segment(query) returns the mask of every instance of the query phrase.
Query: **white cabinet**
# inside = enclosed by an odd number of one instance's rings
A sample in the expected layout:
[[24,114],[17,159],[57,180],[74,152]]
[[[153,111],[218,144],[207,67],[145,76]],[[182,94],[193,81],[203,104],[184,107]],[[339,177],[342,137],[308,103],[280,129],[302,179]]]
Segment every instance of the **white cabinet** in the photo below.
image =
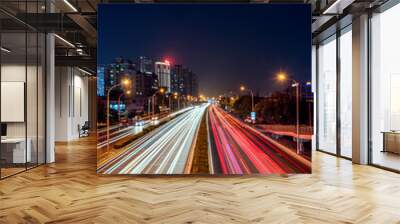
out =
[[[31,154],[32,143],[31,139],[28,138],[25,143],[25,138],[8,138],[6,139],[2,139],[1,141],[2,147],[2,151],[7,152],[7,158],[5,158],[8,163],[13,163],[18,164],[22,163],[31,162],[32,160],[32,152]],[[27,143],[27,147],[25,147],[26,142]]]

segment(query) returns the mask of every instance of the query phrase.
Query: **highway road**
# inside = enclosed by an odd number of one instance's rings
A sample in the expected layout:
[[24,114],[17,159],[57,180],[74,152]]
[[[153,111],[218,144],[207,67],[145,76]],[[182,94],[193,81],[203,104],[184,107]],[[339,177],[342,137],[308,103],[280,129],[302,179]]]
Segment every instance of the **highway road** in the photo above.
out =
[[195,107],[178,116],[170,121],[127,146],[124,152],[106,161],[98,167],[98,172],[104,174],[183,174],[188,172],[191,159],[191,153],[194,147],[197,132],[203,115],[208,105],[204,105]]
[[[111,144],[120,140],[130,135],[134,135],[139,133],[143,131],[143,129],[163,121],[164,119],[168,119],[186,111],[191,109],[193,107],[188,107],[168,114],[161,117],[156,120],[151,120],[151,117],[146,120],[142,120],[143,124],[143,125],[138,126],[134,125],[127,126],[119,125],[112,125],[110,128],[110,138],[109,143]],[[97,148],[100,149],[107,146],[108,143],[107,138],[107,129],[105,128],[101,128],[103,129],[98,130],[97,135],[98,133],[97,140]]]
[[208,114],[209,140],[209,157],[211,173],[220,174],[275,174],[298,173],[307,173],[311,171],[311,162],[298,155],[292,150],[285,147],[248,125],[224,111],[218,107],[213,105],[209,107]]

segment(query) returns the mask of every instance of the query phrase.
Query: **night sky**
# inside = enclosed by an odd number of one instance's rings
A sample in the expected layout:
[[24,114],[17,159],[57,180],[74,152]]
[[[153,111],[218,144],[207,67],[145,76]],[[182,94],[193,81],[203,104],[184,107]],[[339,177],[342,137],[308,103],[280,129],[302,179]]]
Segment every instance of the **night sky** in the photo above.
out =
[[190,69],[198,75],[200,92],[208,96],[215,96],[231,91],[238,91],[240,85],[244,84],[260,94],[265,94],[285,87],[283,83],[278,83],[274,78],[276,73],[281,70],[287,72],[294,79],[308,82],[311,78],[311,12],[308,5],[279,4],[194,4],[184,4],[180,5],[170,4],[103,4],[99,6],[98,23],[98,64],[109,64],[118,56],[134,60],[139,56],[147,56],[153,59],[170,60],[172,64],[182,64]]

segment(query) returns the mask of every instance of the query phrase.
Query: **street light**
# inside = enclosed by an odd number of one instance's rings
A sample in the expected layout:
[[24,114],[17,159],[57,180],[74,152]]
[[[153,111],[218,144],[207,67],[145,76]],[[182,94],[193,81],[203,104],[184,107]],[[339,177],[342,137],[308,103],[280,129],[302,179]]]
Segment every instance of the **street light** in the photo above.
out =
[[131,81],[127,78],[126,78],[122,80],[121,83],[114,85],[109,88],[107,92],[107,126],[107,152],[109,152],[109,148],[110,132],[110,96],[111,92],[116,88],[121,86],[125,86],[126,88],[130,86]]
[[177,97],[177,92],[173,92],[175,93],[169,93],[168,95],[168,99],[169,109],[171,113],[172,111],[172,98],[173,96],[175,100]]
[[160,93],[163,94],[165,91],[165,89],[163,88],[161,88],[150,97],[152,102],[152,116],[154,116],[155,112],[155,96],[158,94],[156,93]]
[[277,79],[280,81],[286,81],[287,77],[287,75],[283,72],[279,72],[277,75]]
[[[247,90],[249,91],[251,95],[252,107],[252,112],[254,112],[254,95],[252,90],[250,89]],[[246,87],[242,85],[241,87],[240,85],[240,89],[243,93],[246,89]]]
[[[178,98],[178,92],[174,92],[174,93],[169,95],[170,109],[172,109],[171,97],[173,96],[176,101]],[[179,105],[178,103],[178,107],[179,109]]]
[[160,90],[159,91],[162,96],[162,100],[161,105],[164,106],[164,95],[163,94],[165,93],[165,89],[164,88],[160,88]]
[[130,95],[131,93],[130,89],[129,91],[128,89],[127,91],[120,94],[118,98],[118,120],[120,123],[120,111],[121,97],[124,95]]
[[[296,127],[297,135],[296,146],[296,150],[297,154],[300,154],[299,133],[300,129],[299,118],[300,115],[299,114],[300,96],[300,90],[299,86],[300,86],[299,82],[293,79],[290,79],[290,80],[292,83],[291,87],[296,87]],[[277,75],[277,79],[282,82],[287,80],[289,79],[288,76],[287,74],[283,72],[279,72]]]

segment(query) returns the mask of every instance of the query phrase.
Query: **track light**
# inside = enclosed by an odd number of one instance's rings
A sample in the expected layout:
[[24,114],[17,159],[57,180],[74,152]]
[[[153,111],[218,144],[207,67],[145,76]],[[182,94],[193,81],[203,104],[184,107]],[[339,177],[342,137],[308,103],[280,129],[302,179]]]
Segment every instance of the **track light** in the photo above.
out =
[[65,4],[69,6],[74,12],[78,12],[78,10],[67,0],[63,0]]
[[62,37],[56,34],[53,35],[63,42],[73,48],[75,48],[75,45],[68,41]]
[[1,47],[1,51],[8,53],[9,53],[11,52],[12,51],[4,47]]
[[339,15],[343,13],[343,10],[353,3],[356,0],[336,0],[325,10],[324,10],[322,14],[325,15]]
[[83,69],[78,67],[78,70],[90,76],[94,75],[93,74]]

